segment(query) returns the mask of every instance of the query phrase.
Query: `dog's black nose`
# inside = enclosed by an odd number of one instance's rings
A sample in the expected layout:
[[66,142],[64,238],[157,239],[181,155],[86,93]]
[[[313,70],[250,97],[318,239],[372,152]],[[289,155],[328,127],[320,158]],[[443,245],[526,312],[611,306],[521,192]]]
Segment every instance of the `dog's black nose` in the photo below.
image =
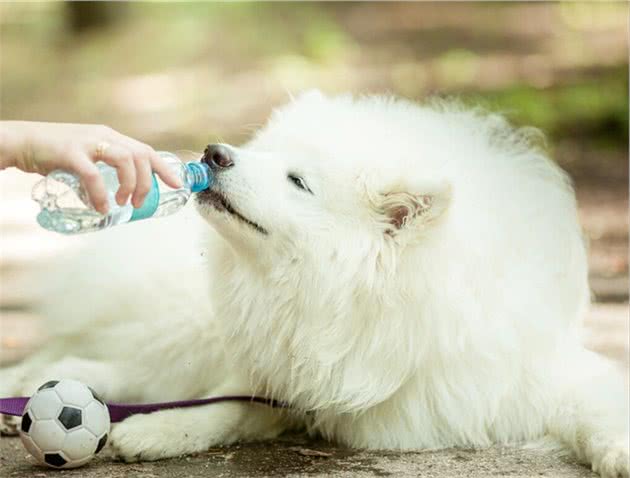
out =
[[234,162],[229,148],[220,144],[211,144],[206,147],[201,161],[209,165],[213,170],[224,169],[234,166]]

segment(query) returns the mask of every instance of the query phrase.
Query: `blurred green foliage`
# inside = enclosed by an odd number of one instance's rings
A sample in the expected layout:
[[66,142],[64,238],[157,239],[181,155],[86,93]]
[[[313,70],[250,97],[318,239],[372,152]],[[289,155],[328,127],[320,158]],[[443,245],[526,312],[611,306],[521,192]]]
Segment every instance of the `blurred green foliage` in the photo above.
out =
[[623,67],[602,73],[597,79],[584,79],[580,81],[546,88],[536,88],[526,85],[517,85],[497,91],[487,93],[482,97],[471,95],[470,100],[486,104],[488,108],[503,112],[520,125],[535,125],[553,138],[560,139],[574,138],[579,139],[589,138],[601,147],[624,149],[628,146],[628,83],[627,70]]
[[628,125],[628,97],[627,4],[438,3],[282,3],[236,2],[147,3],[103,4],[113,12],[95,23],[94,11],[88,28],[72,29],[77,19],[69,14],[69,3],[0,3],[0,39],[2,46],[0,97],[3,116],[29,119],[104,122],[157,142],[193,147],[211,136],[241,140],[243,128],[262,123],[272,107],[297,90],[317,87],[328,91],[385,92],[420,99],[430,94],[454,95],[505,113],[517,124],[536,126],[556,140],[568,140],[619,151],[627,159]]

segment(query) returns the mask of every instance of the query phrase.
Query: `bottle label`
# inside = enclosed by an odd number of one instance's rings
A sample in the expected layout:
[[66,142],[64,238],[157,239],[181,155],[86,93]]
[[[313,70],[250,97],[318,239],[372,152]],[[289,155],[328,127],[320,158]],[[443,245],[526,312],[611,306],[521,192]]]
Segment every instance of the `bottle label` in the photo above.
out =
[[160,192],[156,176],[153,173],[152,178],[152,186],[143,203],[139,208],[135,208],[129,222],[139,220],[151,217],[154,214],[158,207],[160,198]]

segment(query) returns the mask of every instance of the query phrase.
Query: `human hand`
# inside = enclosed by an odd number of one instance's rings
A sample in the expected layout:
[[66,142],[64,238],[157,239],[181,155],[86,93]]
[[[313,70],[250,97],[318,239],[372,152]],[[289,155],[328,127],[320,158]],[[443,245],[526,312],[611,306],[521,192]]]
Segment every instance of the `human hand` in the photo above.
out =
[[181,181],[169,168],[166,162],[149,146],[105,126],[84,124],[8,121],[1,121],[0,126],[0,169],[13,166],[26,172],[33,172],[45,175],[54,169],[63,169],[78,175],[87,191],[93,205],[100,213],[107,213],[108,207],[106,188],[95,162],[102,161],[116,169],[120,185],[116,195],[116,202],[120,205],[126,204],[130,197],[133,207],[140,207],[152,186],[152,170],[168,185],[175,188],[182,187]]

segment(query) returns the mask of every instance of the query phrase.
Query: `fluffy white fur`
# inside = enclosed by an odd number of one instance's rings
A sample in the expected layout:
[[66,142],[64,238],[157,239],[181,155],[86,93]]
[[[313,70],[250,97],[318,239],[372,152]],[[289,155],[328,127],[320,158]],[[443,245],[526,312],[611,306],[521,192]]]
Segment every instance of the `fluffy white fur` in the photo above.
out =
[[[29,393],[47,379],[67,377],[84,381],[113,401],[158,401],[237,393],[265,395],[292,403],[289,413],[259,405],[230,403],[135,416],[114,427],[110,444],[124,460],[154,460],[198,451],[230,442],[273,437],[289,427],[305,426],[313,433],[352,447],[407,449],[555,442],[606,477],[628,476],[628,416],[626,387],[620,373],[603,359],[583,349],[579,337],[579,323],[588,305],[587,264],[572,188],[566,175],[532,144],[531,134],[511,128],[501,117],[442,103],[423,106],[388,98],[327,98],[314,91],[276,111],[267,125],[243,148],[232,148],[235,165],[217,175],[216,188],[237,211],[266,230],[266,235],[200,197],[197,208],[205,223],[193,212],[99,233],[88,250],[57,273],[45,307],[54,337],[43,349],[21,365],[1,371],[2,395]],[[287,178],[288,172],[302,177],[313,194],[300,189]]]

